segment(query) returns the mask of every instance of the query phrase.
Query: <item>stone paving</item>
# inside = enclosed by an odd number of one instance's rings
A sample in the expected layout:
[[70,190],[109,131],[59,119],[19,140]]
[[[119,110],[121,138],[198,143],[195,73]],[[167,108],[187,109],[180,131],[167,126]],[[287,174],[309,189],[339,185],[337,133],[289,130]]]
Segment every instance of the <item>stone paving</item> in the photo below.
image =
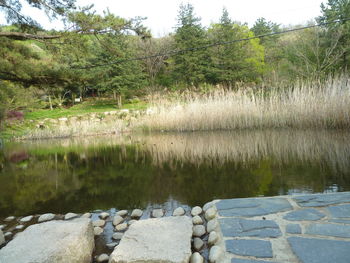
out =
[[224,262],[237,263],[262,263],[266,262],[293,263],[350,263],[350,192],[341,192],[343,193],[314,194],[276,197],[232,199],[220,200],[215,203],[221,238],[220,246],[225,250]]

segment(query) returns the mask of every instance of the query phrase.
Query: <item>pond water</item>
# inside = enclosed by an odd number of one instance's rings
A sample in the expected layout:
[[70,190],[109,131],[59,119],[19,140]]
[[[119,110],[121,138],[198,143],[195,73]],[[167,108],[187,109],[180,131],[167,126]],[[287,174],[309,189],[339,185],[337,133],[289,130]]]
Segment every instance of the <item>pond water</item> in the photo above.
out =
[[176,206],[180,204],[187,206],[201,205],[213,199],[281,195],[303,193],[350,191],[350,133],[338,131],[314,131],[267,130],[255,131],[189,133],[166,133],[142,135],[91,137],[57,140],[27,141],[2,145],[0,152],[0,219],[9,215],[25,215],[51,212],[55,213],[80,212],[114,208],[120,209],[145,208],[159,205]]

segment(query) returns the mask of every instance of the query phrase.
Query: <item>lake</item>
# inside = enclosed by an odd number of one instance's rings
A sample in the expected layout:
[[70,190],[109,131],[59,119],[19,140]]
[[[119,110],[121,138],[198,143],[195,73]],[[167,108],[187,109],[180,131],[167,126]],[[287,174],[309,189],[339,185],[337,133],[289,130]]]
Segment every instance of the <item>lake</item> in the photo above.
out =
[[146,208],[150,206],[190,206],[201,205],[214,199],[282,195],[288,194],[350,191],[350,132],[339,131],[261,130],[255,131],[215,132],[136,134],[124,136],[87,137],[70,139],[12,142],[4,144],[0,151],[0,218],[12,215],[20,215],[39,214],[49,212],[63,214],[67,212],[85,212],[94,210],[115,208],[119,209]]

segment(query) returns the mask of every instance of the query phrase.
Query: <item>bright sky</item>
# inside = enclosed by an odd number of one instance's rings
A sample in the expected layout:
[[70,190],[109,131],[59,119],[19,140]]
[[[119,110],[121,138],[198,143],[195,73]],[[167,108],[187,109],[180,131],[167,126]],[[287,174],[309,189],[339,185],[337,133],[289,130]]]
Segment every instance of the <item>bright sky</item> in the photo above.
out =
[[[217,22],[221,15],[223,7],[226,7],[229,12],[232,19],[236,21],[245,22],[252,26],[257,18],[264,17],[268,20],[285,25],[303,24],[311,20],[320,14],[320,4],[326,0],[187,0],[112,0],[100,0],[96,1],[88,0],[77,0],[77,5],[81,6],[85,6],[93,3],[98,13],[102,13],[102,11],[108,8],[113,14],[126,18],[131,18],[137,16],[148,17],[144,24],[151,29],[153,35],[157,37],[162,36],[173,31],[174,26],[176,25],[179,6],[182,3],[191,3],[194,7],[196,15],[202,18],[202,24],[207,27],[213,22]],[[43,13],[25,7],[23,12],[37,19],[47,29],[53,28],[58,29],[62,26],[56,21],[50,23]],[[4,15],[0,13],[0,24],[5,24]]]

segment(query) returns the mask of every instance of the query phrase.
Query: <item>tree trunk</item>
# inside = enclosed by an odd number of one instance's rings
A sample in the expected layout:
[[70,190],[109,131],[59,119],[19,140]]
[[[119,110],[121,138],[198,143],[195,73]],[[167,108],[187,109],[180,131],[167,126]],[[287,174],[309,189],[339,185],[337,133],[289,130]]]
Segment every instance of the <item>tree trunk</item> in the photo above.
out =
[[49,100],[50,110],[53,110],[52,102],[51,97],[49,94],[48,98],[49,96]]

